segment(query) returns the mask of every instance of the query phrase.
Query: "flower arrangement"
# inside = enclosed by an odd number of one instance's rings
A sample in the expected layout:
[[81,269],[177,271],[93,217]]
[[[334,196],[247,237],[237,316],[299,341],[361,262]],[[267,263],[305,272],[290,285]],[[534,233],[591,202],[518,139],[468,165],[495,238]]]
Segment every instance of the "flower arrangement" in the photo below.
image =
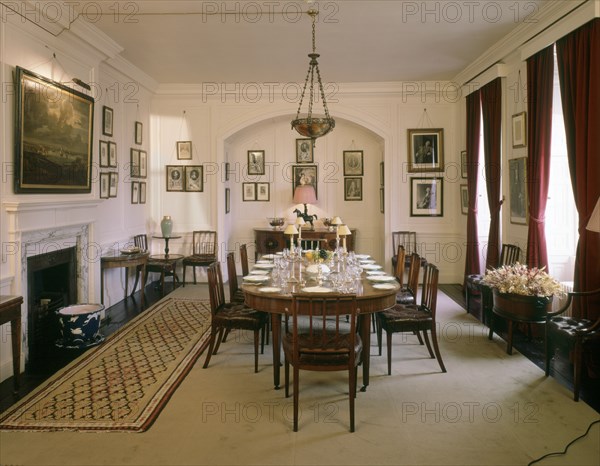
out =
[[536,296],[543,297],[554,296],[561,297],[566,294],[559,282],[550,276],[544,271],[545,267],[541,269],[535,268],[529,268],[525,265],[517,263],[510,266],[504,266],[487,271],[482,282],[492,288],[496,288],[501,293],[508,293],[529,296]]

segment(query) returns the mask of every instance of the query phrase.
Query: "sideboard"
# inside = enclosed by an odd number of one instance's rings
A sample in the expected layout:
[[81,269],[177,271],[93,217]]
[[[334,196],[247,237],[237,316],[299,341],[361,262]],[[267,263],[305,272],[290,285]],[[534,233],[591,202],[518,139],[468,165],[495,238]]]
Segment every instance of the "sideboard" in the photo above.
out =
[[[284,235],[284,229],[277,230],[265,228],[255,228],[256,256],[260,255],[273,253],[281,251],[288,246],[289,240],[289,236]],[[336,232],[323,228],[316,228],[313,230],[302,228],[302,239],[325,239],[324,249],[331,250],[335,249],[336,243]],[[354,251],[355,238],[357,233],[357,229],[350,229],[352,234],[346,237],[346,246],[348,251]],[[342,243],[342,239],[340,239],[340,246]]]

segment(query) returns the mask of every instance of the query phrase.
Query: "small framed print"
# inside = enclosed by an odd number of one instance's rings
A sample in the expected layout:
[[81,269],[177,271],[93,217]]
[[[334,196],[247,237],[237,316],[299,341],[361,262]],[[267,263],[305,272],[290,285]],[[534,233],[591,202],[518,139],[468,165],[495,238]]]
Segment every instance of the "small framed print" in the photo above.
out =
[[248,153],[248,162],[247,169],[248,175],[265,175],[265,150],[249,150]]
[[384,187],[380,187],[380,212],[383,213],[385,212],[385,189]]
[[344,176],[361,176],[364,174],[363,163],[363,151],[343,151],[343,166]]
[[465,151],[461,151],[461,158],[460,156],[461,164],[461,178],[467,178],[467,172],[468,174],[467,165],[467,152]]
[[256,199],[256,183],[247,182],[243,182],[245,183],[242,183],[242,200],[245,201],[255,201]]
[[385,178],[384,161],[380,162],[380,186],[383,187],[385,186]]
[[304,138],[300,139],[296,139],[296,163],[313,163],[314,161],[313,148],[312,139],[308,138]]
[[527,143],[527,135],[526,116],[526,112],[522,112],[512,116],[512,147],[517,148],[526,147]]
[[509,160],[509,173],[510,177],[509,182],[510,208],[510,222],[516,224],[521,224],[526,225],[528,216],[528,203],[526,179],[526,173],[527,157],[522,157]]
[[140,178],[140,151],[136,149],[130,148],[130,178]]
[[140,150],[139,153],[139,177],[142,178],[147,178],[147,152],[145,151]]
[[169,192],[173,191],[178,192],[184,191],[184,166],[176,165],[166,165],[166,190]]
[[99,193],[100,199],[108,199],[109,197],[109,188],[110,182],[109,173],[107,172],[102,172],[104,173],[100,173],[100,191]]
[[429,172],[439,172],[444,171],[443,129],[408,129],[408,173]]
[[460,194],[461,210],[461,214],[466,215],[468,214],[468,207],[469,203],[468,194],[468,189],[466,184],[461,184],[460,187]]
[[225,212],[227,215],[230,211],[230,188],[225,188]]
[[256,200],[259,201],[270,201],[270,183],[266,182],[258,182],[260,183],[256,183]]
[[224,179],[225,181],[229,181],[230,175],[230,164],[231,163],[227,162],[225,164],[225,175]]
[[344,200],[349,201],[363,201],[362,186],[362,177],[348,177],[344,179]]
[[203,192],[203,166],[185,166],[185,191],[190,192]]
[[147,186],[146,182],[140,182],[139,193],[139,203],[142,204],[146,204],[146,186]]
[[192,142],[190,141],[177,141],[177,159],[180,160],[191,160],[192,158]]
[[118,186],[118,172],[110,172],[109,194],[109,197],[113,198],[117,198]]
[[108,167],[109,165],[109,145],[107,141],[104,141],[100,140],[99,143],[99,166],[102,167]]
[[135,144],[140,145],[142,144],[143,136],[143,125],[141,122],[137,121],[135,123],[135,134],[134,132],[135,138]]
[[292,165],[292,182],[293,186],[292,197],[296,187],[300,185],[312,185],[315,190],[315,195],[318,200],[318,165]]
[[114,142],[110,141],[108,144],[108,159],[109,167],[113,167],[116,168],[117,166],[117,144]]
[[131,203],[134,204],[138,204],[139,202],[139,194],[140,182],[136,181],[132,181],[134,182],[131,182]]
[[103,106],[102,121],[102,134],[108,136],[113,136],[113,109],[107,106]]
[[443,178],[439,177],[433,178],[419,178],[411,177],[410,206],[410,216],[416,217],[421,216],[443,216]]

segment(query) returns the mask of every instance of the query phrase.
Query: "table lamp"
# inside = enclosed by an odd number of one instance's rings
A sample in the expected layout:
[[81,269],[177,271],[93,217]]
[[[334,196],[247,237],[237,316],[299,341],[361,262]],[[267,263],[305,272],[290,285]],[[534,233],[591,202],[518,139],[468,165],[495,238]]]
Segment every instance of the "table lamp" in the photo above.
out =
[[309,221],[311,224],[311,229],[314,229],[314,225],[312,223],[312,218],[309,219],[309,215],[307,211],[307,204],[313,204],[317,202],[315,188],[311,185],[300,185],[295,188],[294,192],[293,201],[296,204],[304,204],[304,212],[302,216],[305,221]]
[[339,246],[339,226],[343,224],[343,222],[339,216],[335,216],[331,222],[331,226],[332,225],[336,227],[336,250]]
[[302,226],[306,224],[306,223],[302,217],[297,217],[295,223],[295,224],[298,228],[298,234],[297,245],[300,249],[301,245],[301,238]]
[[290,235],[290,250],[293,255],[293,239],[294,235],[298,234],[298,230],[296,228],[294,224],[288,224],[284,232],[285,235]]
[[351,232],[347,225],[343,224],[338,226],[338,234],[343,237],[343,248],[344,252],[347,252],[346,243],[346,237],[347,235],[351,235]]
[[600,233],[600,198],[599,198],[587,224],[586,229],[590,231]]

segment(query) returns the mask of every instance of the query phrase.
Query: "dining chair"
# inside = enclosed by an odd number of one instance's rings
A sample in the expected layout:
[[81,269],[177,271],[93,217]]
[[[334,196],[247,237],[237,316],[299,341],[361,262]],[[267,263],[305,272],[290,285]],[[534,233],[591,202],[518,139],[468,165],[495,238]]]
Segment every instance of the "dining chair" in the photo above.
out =
[[254,373],[258,372],[258,361],[259,331],[262,335],[261,354],[264,353],[264,337],[265,328],[268,318],[268,314],[250,308],[242,304],[228,303],[225,302],[223,281],[220,263],[216,261],[209,265],[207,272],[210,302],[211,308],[211,333],[205,361],[203,368],[207,368],[210,362],[211,356],[217,353],[224,336],[225,331],[233,329],[244,330],[250,330],[254,332],[254,342],[255,368]]
[[228,282],[229,287],[230,303],[243,304],[245,300],[243,290],[239,287],[237,274],[235,262],[235,256],[233,252],[229,252],[227,255],[227,260]]
[[216,231],[201,230],[203,231],[193,231],[192,244],[192,254],[183,258],[183,286],[185,286],[186,280],[186,269],[188,266],[192,267],[193,273],[194,284],[197,284],[196,273],[196,267],[207,267],[213,262],[218,260],[217,254],[218,250],[217,235]]
[[247,276],[249,273],[249,263],[248,259],[247,246],[246,244],[242,244],[239,248],[240,252],[240,258],[242,270],[242,276]]
[[[170,260],[166,259],[153,259],[151,255],[147,261],[145,280],[142,286],[145,288],[149,272],[160,273],[160,283],[161,295],[164,296],[165,286],[165,277],[172,276],[174,281],[174,288],[179,279],[176,271],[177,259]],[[148,249],[148,240],[146,234],[134,235],[134,245],[147,253]],[[136,276],[134,289],[138,282],[139,275],[141,271],[141,267],[136,268]]]
[[[387,347],[388,375],[391,375],[392,337],[393,333],[414,332],[422,332],[428,350],[431,358],[436,358],[442,371],[446,372],[439,348],[436,330],[436,311],[439,271],[437,267],[429,263],[424,267],[423,284],[421,295],[421,303],[405,305],[399,304],[378,314],[380,322],[379,332],[386,331]],[[429,338],[428,330],[431,334],[431,344]]]
[[[409,266],[408,258],[414,253],[418,253],[416,232],[412,231],[392,231],[392,249],[396,254],[392,258],[392,268],[395,273],[398,260],[397,254],[398,246],[403,246],[405,253],[405,262],[404,266],[406,270]],[[422,268],[427,262],[424,257],[420,257],[421,263]]]
[[[356,328],[358,311],[356,295],[350,294],[330,294],[292,293],[291,309],[286,309],[284,332],[282,342],[285,358],[285,396],[289,397],[289,366],[293,366],[293,431],[298,432],[299,392],[299,370],[324,371],[348,371],[349,387],[350,431],[355,431],[354,409],[357,381],[357,367],[361,359],[363,345]],[[346,315],[350,317],[346,323]]]
[[302,250],[316,250],[317,248],[322,249],[324,249],[328,241],[324,238],[313,238],[311,239],[301,239],[300,241],[300,245]]
[[586,292],[568,292],[567,300],[561,308],[547,314],[546,325],[545,352],[545,376],[549,375],[551,361],[559,349],[571,354],[573,365],[574,401],[579,401],[579,397],[582,375],[584,371],[583,356],[586,351],[590,354],[599,354],[600,346],[600,317],[594,321],[587,319],[560,315],[572,308],[573,301],[600,295],[600,289]]

